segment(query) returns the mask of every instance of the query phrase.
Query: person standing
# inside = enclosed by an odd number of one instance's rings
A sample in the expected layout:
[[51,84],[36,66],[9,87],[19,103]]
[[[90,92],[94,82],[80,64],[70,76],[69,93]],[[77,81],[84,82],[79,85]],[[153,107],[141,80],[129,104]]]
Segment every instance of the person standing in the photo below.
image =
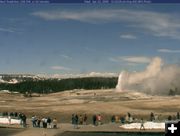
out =
[[47,118],[43,118],[42,120],[43,128],[47,128]]
[[101,125],[102,124],[101,120],[102,122],[102,116],[100,114],[98,115],[97,116],[98,125]]
[[180,113],[178,111],[177,113],[177,120],[179,120],[180,118]]
[[47,128],[47,116],[44,121],[45,123],[45,128]]
[[115,123],[119,123],[119,116],[117,114],[115,117]]
[[24,114],[22,114],[22,122],[24,129],[26,126],[26,115]]
[[52,122],[53,124],[53,128],[57,128],[57,119],[55,117]]
[[82,125],[83,123],[83,118],[81,114],[79,117],[79,124]]
[[11,125],[11,116],[9,115],[8,117],[9,125]]
[[37,120],[37,127],[41,128],[40,127],[41,119],[38,117]]
[[78,129],[78,124],[79,118],[77,114],[75,116],[75,128]]
[[33,115],[31,119],[32,123],[32,126],[35,127],[36,127],[36,116]]
[[114,114],[111,118],[111,122],[114,123],[115,121],[115,116]]
[[75,128],[75,116],[76,115],[72,114],[71,121],[74,128]]
[[150,117],[150,121],[154,121],[155,119],[154,113],[152,112],[151,111]]
[[96,123],[96,115],[93,115],[92,121],[93,119],[93,124],[95,127]]
[[83,120],[83,124],[86,125],[87,125],[87,115],[85,113]]
[[141,124],[140,131],[141,129],[145,130],[144,123],[143,117],[141,120]]
[[52,121],[50,117],[48,117],[47,120],[48,128],[52,128],[51,123]]

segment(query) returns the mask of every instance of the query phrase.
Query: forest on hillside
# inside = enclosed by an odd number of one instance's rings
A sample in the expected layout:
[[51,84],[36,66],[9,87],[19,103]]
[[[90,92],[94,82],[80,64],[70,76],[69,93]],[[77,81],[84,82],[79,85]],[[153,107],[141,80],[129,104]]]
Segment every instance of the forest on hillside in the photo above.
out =
[[17,83],[16,84],[0,83],[0,90],[7,90],[15,92],[26,93],[26,92],[37,93],[50,93],[63,91],[67,90],[80,89],[88,89],[86,90],[95,89],[106,89],[115,88],[116,85],[118,80],[118,77],[85,77],[83,78],[76,78],[62,79],[60,80],[56,79],[38,80],[34,81],[29,80]]

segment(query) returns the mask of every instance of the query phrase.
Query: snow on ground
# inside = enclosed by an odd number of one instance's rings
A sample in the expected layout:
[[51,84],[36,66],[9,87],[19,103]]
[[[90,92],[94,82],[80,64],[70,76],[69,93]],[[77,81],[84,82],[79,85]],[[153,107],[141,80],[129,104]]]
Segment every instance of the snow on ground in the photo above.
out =
[[16,79],[11,79],[10,81],[6,81],[2,79],[0,79],[0,83],[5,83],[14,84],[18,83],[18,80]]
[[[165,123],[159,123],[151,122],[148,122],[144,123],[145,130],[146,129],[165,129]],[[128,129],[140,129],[141,125],[141,123],[133,123],[129,124],[125,124],[120,126],[121,128]]]
[[12,93],[8,90],[0,90],[0,93]]
[[8,90],[0,90],[0,94],[19,94],[19,92],[12,92]]
[[16,119],[14,119],[6,117],[0,117],[0,124],[20,124],[20,120]]
[[18,80],[16,79],[12,79],[7,83],[11,84],[15,84],[18,83]]

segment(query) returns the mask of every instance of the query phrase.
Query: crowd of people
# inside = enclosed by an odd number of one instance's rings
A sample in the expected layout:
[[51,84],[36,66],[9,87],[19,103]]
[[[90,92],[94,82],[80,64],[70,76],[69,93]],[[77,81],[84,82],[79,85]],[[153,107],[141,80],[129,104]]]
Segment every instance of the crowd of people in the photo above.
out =
[[19,113],[15,112],[3,112],[0,114],[4,117],[7,117],[9,121],[9,124],[11,124],[11,119],[14,118],[12,119],[16,119],[20,120],[20,124],[22,127],[26,127],[27,123],[26,121],[27,119],[26,115],[24,113],[20,113],[19,111]]
[[173,115],[174,116],[170,115],[168,117],[169,122],[171,120],[180,120],[180,113],[178,111],[176,115],[177,116]]
[[[87,125],[87,120],[88,118],[86,114],[82,115],[80,113],[79,117],[77,114],[72,114],[72,119],[71,120],[73,126],[75,126],[73,127],[77,129],[78,127],[78,125]],[[93,115],[92,118],[92,124],[95,126],[103,124],[102,123],[102,117],[99,113],[98,115]]]
[[74,128],[78,128],[78,124],[80,125],[84,125],[82,124],[86,125],[87,123],[87,115],[86,114],[82,115],[80,113],[79,117],[77,114],[72,114],[72,116],[71,120],[72,124],[74,127]]
[[[87,114],[72,114],[72,116],[71,121],[74,129],[80,128],[79,127],[79,125],[87,125],[87,121],[89,121],[90,119],[92,122],[93,126],[103,125],[103,116],[100,114],[95,114],[91,116],[92,117],[88,119],[88,118]],[[41,118],[34,115],[31,117],[32,127],[43,128],[57,128],[58,126],[57,127],[58,122],[56,118],[45,117]],[[119,123],[123,124],[127,123],[140,122],[141,124],[140,129],[145,129],[144,124],[144,119],[142,118],[139,120],[131,115],[132,114],[128,112],[125,116],[112,115],[110,119],[112,123]],[[27,127],[27,119],[26,115],[22,113],[12,112],[5,112],[1,113],[1,116],[4,116],[8,118],[10,123],[11,118],[19,119],[20,121],[20,125],[23,127]],[[151,121],[158,121],[159,117],[152,112],[151,112],[148,120]],[[180,114],[178,111],[177,114],[173,116],[168,116],[167,120],[180,120]]]
[[135,121],[136,119],[131,115],[132,114],[128,112],[127,115],[123,116],[113,115],[111,118],[111,122],[114,123],[121,123],[122,124],[127,123],[131,123]]
[[57,128],[57,123],[58,123],[56,118],[52,119],[49,117],[47,117],[41,118],[34,115],[33,115],[31,119],[32,125],[34,127],[42,128],[40,127],[45,128]]

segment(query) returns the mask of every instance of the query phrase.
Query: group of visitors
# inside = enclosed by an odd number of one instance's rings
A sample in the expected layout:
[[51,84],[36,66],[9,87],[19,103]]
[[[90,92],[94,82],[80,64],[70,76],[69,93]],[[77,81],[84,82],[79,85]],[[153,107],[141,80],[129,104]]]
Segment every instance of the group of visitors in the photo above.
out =
[[72,116],[71,121],[75,129],[76,128],[77,129],[78,128],[78,124],[81,125],[86,125],[87,123],[87,119],[88,119],[86,114],[82,115],[80,113],[79,117],[77,114],[72,114]]
[[180,120],[180,113],[178,111],[176,115],[177,116],[173,115],[174,116],[170,115],[169,114],[168,119],[169,121],[174,120]]
[[57,128],[57,119],[56,118],[52,119],[49,117],[47,117],[41,118],[34,115],[33,115],[31,119],[32,125],[34,127],[42,128],[40,127],[45,128]]
[[16,112],[2,112],[2,114],[1,112],[2,116],[7,116],[16,117],[14,118],[18,117],[18,113]]
[[[79,125],[87,125],[87,120],[88,118],[86,114],[82,115],[80,113],[79,117],[77,114],[72,114],[72,119],[71,120],[73,121],[71,121],[75,129],[76,128],[77,130],[78,126]],[[93,115],[92,118],[92,122],[94,126],[101,125],[102,123],[102,117],[99,113],[98,115]]]
[[136,119],[133,117],[132,116],[128,111],[127,115],[123,116],[113,115],[111,118],[111,122],[114,123],[121,123],[122,124],[127,123],[131,123]]
[[117,123],[121,122],[119,123],[124,124],[126,122],[125,117],[121,116],[123,117],[121,117],[117,115],[113,115],[111,118],[111,122],[113,123]]
[[[57,128],[57,124],[58,122],[56,118],[53,119],[49,117],[45,117],[41,118],[34,115],[31,117],[32,127],[45,128]],[[142,129],[145,130],[144,124],[144,120],[142,117],[141,120],[135,119],[129,112],[124,116],[113,115],[111,118],[111,122],[114,123],[122,123],[120,124],[128,123],[139,122],[141,123],[140,130]],[[4,116],[8,118],[10,123],[8,124],[11,124],[11,118],[15,118],[20,120],[20,125],[25,128],[27,125],[26,118],[27,118],[25,114],[21,113],[13,112],[4,112],[0,114],[2,116]],[[81,115],[76,114],[72,114],[71,123],[72,121],[73,128],[77,129],[78,127],[79,129],[78,125],[87,125],[87,122],[88,118],[87,114],[79,114]],[[102,125],[103,119],[101,114],[94,114],[92,117],[92,124],[95,126]],[[159,117],[152,112],[151,111],[149,118],[150,116],[149,121],[159,121]],[[180,114],[178,111],[177,114],[173,116],[169,115],[167,119],[170,120],[180,120]]]
[[27,118],[25,114],[23,113],[19,113],[21,112],[17,113],[19,112],[4,112],[0,113],[0,114],[3,118],[4,117],[8,118],[9,124],[10,126],[11,122],[11,119],[16,119],[20,120],[20,124],[22,127],[26,127],[27,123],[26,122],[26,118]]

